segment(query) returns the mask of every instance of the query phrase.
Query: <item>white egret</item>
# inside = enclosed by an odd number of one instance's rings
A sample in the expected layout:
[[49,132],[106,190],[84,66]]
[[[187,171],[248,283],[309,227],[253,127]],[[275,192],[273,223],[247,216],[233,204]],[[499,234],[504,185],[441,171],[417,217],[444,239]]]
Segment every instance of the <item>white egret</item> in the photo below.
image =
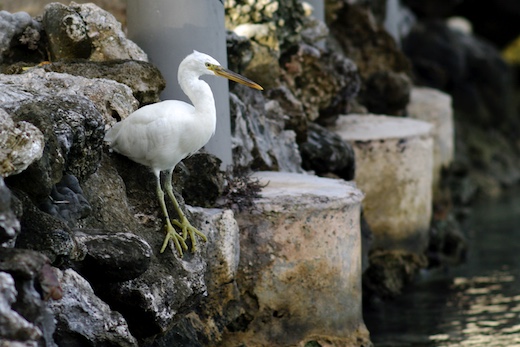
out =
[[[198,78],[204,75],[218,75],[259,90],[264,90],[261,86],[250,80],[221,66],[215,59],[208,55],[195,51],[180,63],[178,71],[178,81],[183,91],[189,98],[193,105],[177,100],[168,100],[145,106],[137,110],[108,130],[105,139],[112,149],[136,162],[152,168],[157,180],[157,193],[162,211],[166,222],[166,236],[160,251],[163,252],[171,239],[180,255],[188,248],[185,241],[189,234],[192,244],[192,251],[195,251],[195,234],[207,242],[206,236],[191,225],[179,206],[172,189],[172,173],[175,167],[181,160],[194,153],[204,146],[215,132],[216,122],[216,111],[214,98],[208,83]],[[161,187],[160,175],[161,171],[166,171],[165,189],[174,206],[179,218],[170,221],[164,198],[164,193]],[[182,236],[175,230],[174,225],[182,229]]]

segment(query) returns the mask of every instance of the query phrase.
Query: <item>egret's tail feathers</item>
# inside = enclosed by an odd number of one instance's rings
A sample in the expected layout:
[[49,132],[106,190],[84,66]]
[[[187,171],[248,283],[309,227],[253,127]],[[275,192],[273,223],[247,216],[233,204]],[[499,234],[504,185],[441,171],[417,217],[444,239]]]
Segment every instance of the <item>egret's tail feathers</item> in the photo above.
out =
[[112,147],[118,136],[121,125],[121,123],[119,122],[115,124],[106,132],[104,139],[105,143],[106,142]]

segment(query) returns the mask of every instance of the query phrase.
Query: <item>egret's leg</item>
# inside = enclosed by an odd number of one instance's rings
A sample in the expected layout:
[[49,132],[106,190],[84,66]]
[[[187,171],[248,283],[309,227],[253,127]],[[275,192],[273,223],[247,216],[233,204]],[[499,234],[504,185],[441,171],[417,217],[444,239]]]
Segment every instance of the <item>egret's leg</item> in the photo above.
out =
[[167,246],[170,239],[174,242],[175,246],[181,257],[182,257],[183,253],[182,249],[187,250],[188,248],[185,242],[185,238],[178,234],[174,227],[172,226],[166,206],[164,199],[164,193],[161,188],[160,178],[160,174],[157,175],[157,196],[158,196],[161,208],[165,217],[166,225],[166,235],[160,252],[163,253]]
[[179,220],[172,220],[172,223],[182,229],[182,235],[185,241],[189,233],[192,244],[192,251],[194,252],[196,249],[196,242],[195,235],[197,235],[205,241],[208,241],[205,235],[194,227],[193,227],[184,214],[179,205],[173,192],[172,182],[172,171],[168,171],[166,175],[165,189],[170,198],[179,217]]

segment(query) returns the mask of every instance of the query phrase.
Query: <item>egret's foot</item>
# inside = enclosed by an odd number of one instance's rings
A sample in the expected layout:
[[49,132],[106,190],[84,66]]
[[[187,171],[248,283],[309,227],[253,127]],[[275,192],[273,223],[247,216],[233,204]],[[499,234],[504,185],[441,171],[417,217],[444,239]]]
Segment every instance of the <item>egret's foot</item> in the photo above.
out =
[[187,251],[188,247],[185,242],[185,238],[178,233],[170,223],[167,223],[166,227],[167,231],[160,253],[163,253],[167,246],[170,240],[172,240],[181,258],[183,255],[183,249]]
[[183,240],[186,240],[189,234],[192,245],[192,252],[196,252],[196,240],[195,235],[197,235],[206,242],[207,242],[207,238],[204,234],[194,227],[191,224],[186,218],[181,218],[182,222],[178,220],[172,220],[172,224],[173,224],[181,228]]

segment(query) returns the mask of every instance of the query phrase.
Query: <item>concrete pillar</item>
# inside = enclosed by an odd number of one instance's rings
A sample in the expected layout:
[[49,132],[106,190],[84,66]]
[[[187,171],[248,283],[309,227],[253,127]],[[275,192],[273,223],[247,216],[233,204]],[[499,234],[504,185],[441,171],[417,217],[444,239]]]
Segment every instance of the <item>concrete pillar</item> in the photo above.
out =
[[407,107],[408,117],[425,121],[433,124],[434,155],[433,168],[433,185],[434,197],[438,190],[443,169],[447,169],[454,159],[454,127],[452,103],[451,96],[438,90],[425,87],[413,87],[410,97],[410,102]]
[[372,249],[404,250],[414,253],[422,253],[427,246],[432,207],[433,154],[432,125],[426,122],[405,118],[370,115],[349,115],[340,117],[333,130],[353,145],[356,158],[356,184],[366,195],[363,205],[364,215],[374,234]]
[[[138,44],[148,55],[151,63],[155,64],[162,72],[167,82],[167,86],[162,95],[162,99],[178,99],[190,102],[180,88],[177,81],[177,67],[184,57],[196,50],[208,54],[218,60],[223,66],[227,66],[227,57],[225,33],[223,4],[217,0],[201,0],[197,1],[187,0],[156,0],[152,1],[140,0],[128,0],[127,9],[128,37]],[[225,166],[232,164],[231,139],[229,108],[229,97],[228,80],[218,77],[204,78],[212,88],[215,98],[217,113],[217,126],[216,133],[206,146],[207,150],[220,158]]]
[[246,328],[231,332],[221,341],[222,346],[233,346],[241,344],[256,346],[303,346],[312,341],[325,345],[335,340],[334,346],[368,345],[368,332],[362,320],[360,206],[364,195],[350,182],[302,174],[275,172],[259,172],[253,175],[267,186],[262,190],[260,198],[255,200],[255,208],[250,212],[243,212],[235,215],[241,231],[240,246],[241,251],[237,282],[242,298],[252,306],[245,309],[250,320]]

